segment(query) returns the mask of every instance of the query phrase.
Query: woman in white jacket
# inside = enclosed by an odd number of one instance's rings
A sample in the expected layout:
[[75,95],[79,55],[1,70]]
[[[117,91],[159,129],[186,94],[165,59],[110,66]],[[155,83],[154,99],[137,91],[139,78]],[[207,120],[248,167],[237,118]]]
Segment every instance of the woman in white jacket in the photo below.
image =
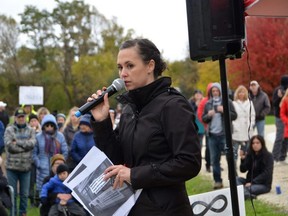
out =
[[248,90],[243,85],[239,85],[235,92],[233,104],[235,108],[237,115],[237,119],[232,122],[233,126],[233,133],[232,135],[233,145],[235,164],[236,164],[238,156],[238,151],[240,145],[242,151],[243,149],[245,153],[248,146],[247,146],[250,139],[253,135],[253,127],[255,124],[255,110],[252,102],[249,100],[248,95]]

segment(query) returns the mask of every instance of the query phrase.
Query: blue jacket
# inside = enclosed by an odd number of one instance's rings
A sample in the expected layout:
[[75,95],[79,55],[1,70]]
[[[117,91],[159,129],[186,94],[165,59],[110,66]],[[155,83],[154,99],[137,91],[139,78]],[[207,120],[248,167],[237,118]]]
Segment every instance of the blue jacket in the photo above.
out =
[[[48,182],[43,185],[40,195],[40,198],[48,198],[48,192],[51,193],[56,194],[60,193],[65,194],[71,194],[72,191],[67,187],[63,184],[63,183],[59,178],[57,174],[55,176],[51,178]],[[60,201],[60,199],[58,198],[56,198],[55,203],[59,203]],[[72,199],[68,200],[68,203],[75,202],[73,201],[75,200]]]
[[0,155],[3,153],[4,149],[4,135],[5,129],[4,125],[0,119]]
[[[49,176],[50,165],[50,161],[51,157],[55,154],[48,154],[45,150],[45,135],[47,136],[43,130],[41,132],[36,135],[36,141],[37,141],[33,151],[33,160],[37,169],[36,172],[37,175],[36,180],[36,187],[40,192],[43,183],[43,179],[47,176]],[[64,155],[65,159],[67,159],[68,153],[68,147],[65,138],[63,134],[57,130],[56,130],[54,134],[52,135],[55,141],[54,140],[54,145],[56,145],[56,139],[60,147],[58,154],[59,153]],[[45,123],[50,122],[56,125],[57,128],[56,118],[52,115],[46,115],[42,121],[42,123],[41,121],[42,128]]]
[[80,131],[78,131],[74,136],[72,143],[71,150],[71,155],[75,163],[78,164],[89,151],[94,145],[95,147],[95,142],[93,137],[93,133],[92,131],[89,133],[84,133]]

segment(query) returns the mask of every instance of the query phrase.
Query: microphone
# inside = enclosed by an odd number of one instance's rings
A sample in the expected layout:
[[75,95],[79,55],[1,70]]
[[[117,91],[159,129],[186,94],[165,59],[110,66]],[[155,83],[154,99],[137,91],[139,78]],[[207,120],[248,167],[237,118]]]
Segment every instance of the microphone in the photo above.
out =
[[117,79],[115,79],[109,87],[104,91],[102,93],[98,98],[86,103],[87,104],[82,105],[79,109],[75,114],[76,117],[80,117],[80,116],[85,114],[91,110],[93,108],[99,104],[103,102],[105,93],[108,93],[108,97],[109,97],[117,92],[121,90],[125,87],[125,84],[123,80],[119,78]]

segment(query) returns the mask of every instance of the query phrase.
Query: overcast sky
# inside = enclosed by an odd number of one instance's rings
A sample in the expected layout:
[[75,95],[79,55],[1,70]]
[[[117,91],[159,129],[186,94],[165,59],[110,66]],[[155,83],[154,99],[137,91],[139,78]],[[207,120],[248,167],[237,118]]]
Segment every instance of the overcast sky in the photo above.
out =
[[[183,60],[188,54],[188,33],[186,7],[186,0],[144,0],[146,1],[134,0],[83,0],[87,4],[94,5],[106,18],[110,19],[115,16],[119,25],[123,26],[126,30],[131,28],[135,30],[136,34],[148,38],[154,42],[166,59],[173,60]],[[18,14],[23,12],[26,5],[33,5],[40,9],[46,9],[50,11],[56,6],[54,0],[2,0],[0,10],[0,14],[4,14],[8,16],[11,16],[18,21],[20,20]]]

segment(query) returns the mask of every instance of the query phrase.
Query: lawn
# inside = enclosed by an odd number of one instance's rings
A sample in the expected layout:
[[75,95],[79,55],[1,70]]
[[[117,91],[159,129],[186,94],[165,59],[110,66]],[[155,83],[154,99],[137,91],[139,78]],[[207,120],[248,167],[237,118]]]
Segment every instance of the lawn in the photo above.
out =
[[275,124],[275,116],[273,115],[268,115],[270,116],[266,116],[265,120],[265,124],[270,125]]
[[[249,216],[280,216],[287,216],[288,212],[286,212],[282,209],[275,206],[271,206],[271,204],[268,204],[260,200],[256,199],[257,200],[253,200],[253,204],[250,200],[245,201],[245,205],[246,215]],[[189,195],[198,194],[211,191],[213,183],[211,179],[209,177],[205,176],[198,175],[197,177],[191,180],[186,183],[187,189]],[[29,216],[39,216],[39,212],[38,208],[29,208],[27,214]],[[253,207],[254,204],[254,209]]]

